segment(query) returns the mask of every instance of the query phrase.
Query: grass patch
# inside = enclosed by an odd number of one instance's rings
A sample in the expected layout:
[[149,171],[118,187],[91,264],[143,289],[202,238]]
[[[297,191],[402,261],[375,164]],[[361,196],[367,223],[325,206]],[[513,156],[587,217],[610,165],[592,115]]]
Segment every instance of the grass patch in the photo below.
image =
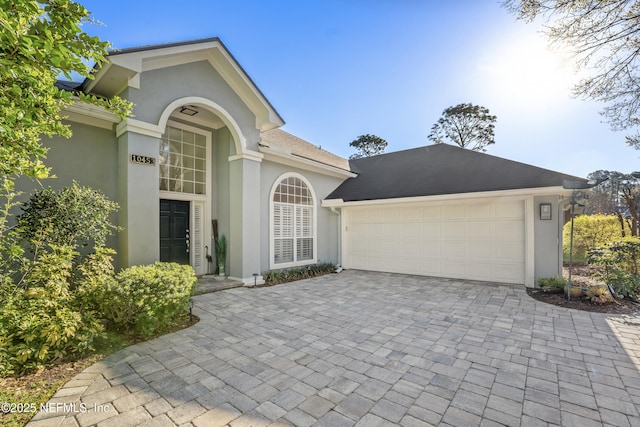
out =
[[[60,388],[80,372],[107,356],[119,350],[139,342],[146,341],[140,335],[133,333],[122,333],[108,332],[96,342],[96,351],[83,357],[64,361],[24,375],[0,378],[0,404],[5,403],[14,404],[14,409],[19,409],[19,404],[28,409],[36,408],[36,412],[17,411],[6,413],[0,410],[0,425],[10,427],[22,427],[36,414],[42,404],[46,403]],[[179,318],[179,320],[159,330],[150,339],[154,338],[192,326],[199,320],[195,315],[192,321],[188,314]]]

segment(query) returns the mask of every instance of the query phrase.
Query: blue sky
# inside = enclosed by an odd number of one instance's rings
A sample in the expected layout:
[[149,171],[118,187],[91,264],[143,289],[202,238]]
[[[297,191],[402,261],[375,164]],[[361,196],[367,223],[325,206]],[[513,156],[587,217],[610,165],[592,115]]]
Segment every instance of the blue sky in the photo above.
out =
[[598,114],[602,104],[571,98],[570,88],[578,78],[565,54],[550,50],[539,26],[516,21],[496,0],[202,0],[166,2],[151,1],[79,0],[103,26],[85,24],[84,30],[110,42],[115,49],[218,36],[284,119],[286,123],[283,129],[346,158],[354,152],[348,144],[363,133],[375,134],[389,141],[387,151],[395,151],[431,144],[426,136],[445,108],[464,102],[485,106],[497,117],[495,133],[496,144],[487,148],[490,154],[578,176],[600,169],[628,172],[640,170],[640,152],[625,145],[623,133],[611,131]]

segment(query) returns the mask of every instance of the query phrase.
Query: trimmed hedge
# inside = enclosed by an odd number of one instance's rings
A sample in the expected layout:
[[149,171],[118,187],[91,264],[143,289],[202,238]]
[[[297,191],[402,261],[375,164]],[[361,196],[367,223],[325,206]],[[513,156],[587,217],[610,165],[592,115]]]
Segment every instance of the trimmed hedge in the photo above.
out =
[[174,263],[157,262],[152,265],[134,266],[121,271],[102,294],[102,300],[97,302],[102,312],[102,317],[108,321],[108,328],[122,331],[127,330],[132,330],[143,337],[149,337],[157,330],[170,325],[179,316],[189,312],[189,300],[197,281],[194,271],[191,266]]
[[318,276],[334,272],[336,270],[336,266],[331,263],[319,263],[316,264],[300,267],[278,270],[272,270],[265,272],[262,274],[265,281],[265,285],[267,286],[299,280]]

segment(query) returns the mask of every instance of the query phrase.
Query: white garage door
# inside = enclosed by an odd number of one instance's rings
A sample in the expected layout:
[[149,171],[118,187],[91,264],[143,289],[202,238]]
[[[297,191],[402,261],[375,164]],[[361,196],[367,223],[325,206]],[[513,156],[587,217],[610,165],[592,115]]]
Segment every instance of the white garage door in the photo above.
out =
[[345,251],[344,266],[349,268],[455,278],[512,283],[524,283],[525,271],[525,247],[524,204],[523,200],[494,200],[481,202],[351,207],[343,209],[345,225]]

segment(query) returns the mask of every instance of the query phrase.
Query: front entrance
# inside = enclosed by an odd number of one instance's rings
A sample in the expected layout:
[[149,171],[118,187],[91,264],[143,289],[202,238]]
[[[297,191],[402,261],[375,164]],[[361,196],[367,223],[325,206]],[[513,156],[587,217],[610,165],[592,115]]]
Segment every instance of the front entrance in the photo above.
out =
[[190,264],[190,201],[167,200],[161,199],[160,202],[160,261],[167,262],[174,262],[182,264]]

